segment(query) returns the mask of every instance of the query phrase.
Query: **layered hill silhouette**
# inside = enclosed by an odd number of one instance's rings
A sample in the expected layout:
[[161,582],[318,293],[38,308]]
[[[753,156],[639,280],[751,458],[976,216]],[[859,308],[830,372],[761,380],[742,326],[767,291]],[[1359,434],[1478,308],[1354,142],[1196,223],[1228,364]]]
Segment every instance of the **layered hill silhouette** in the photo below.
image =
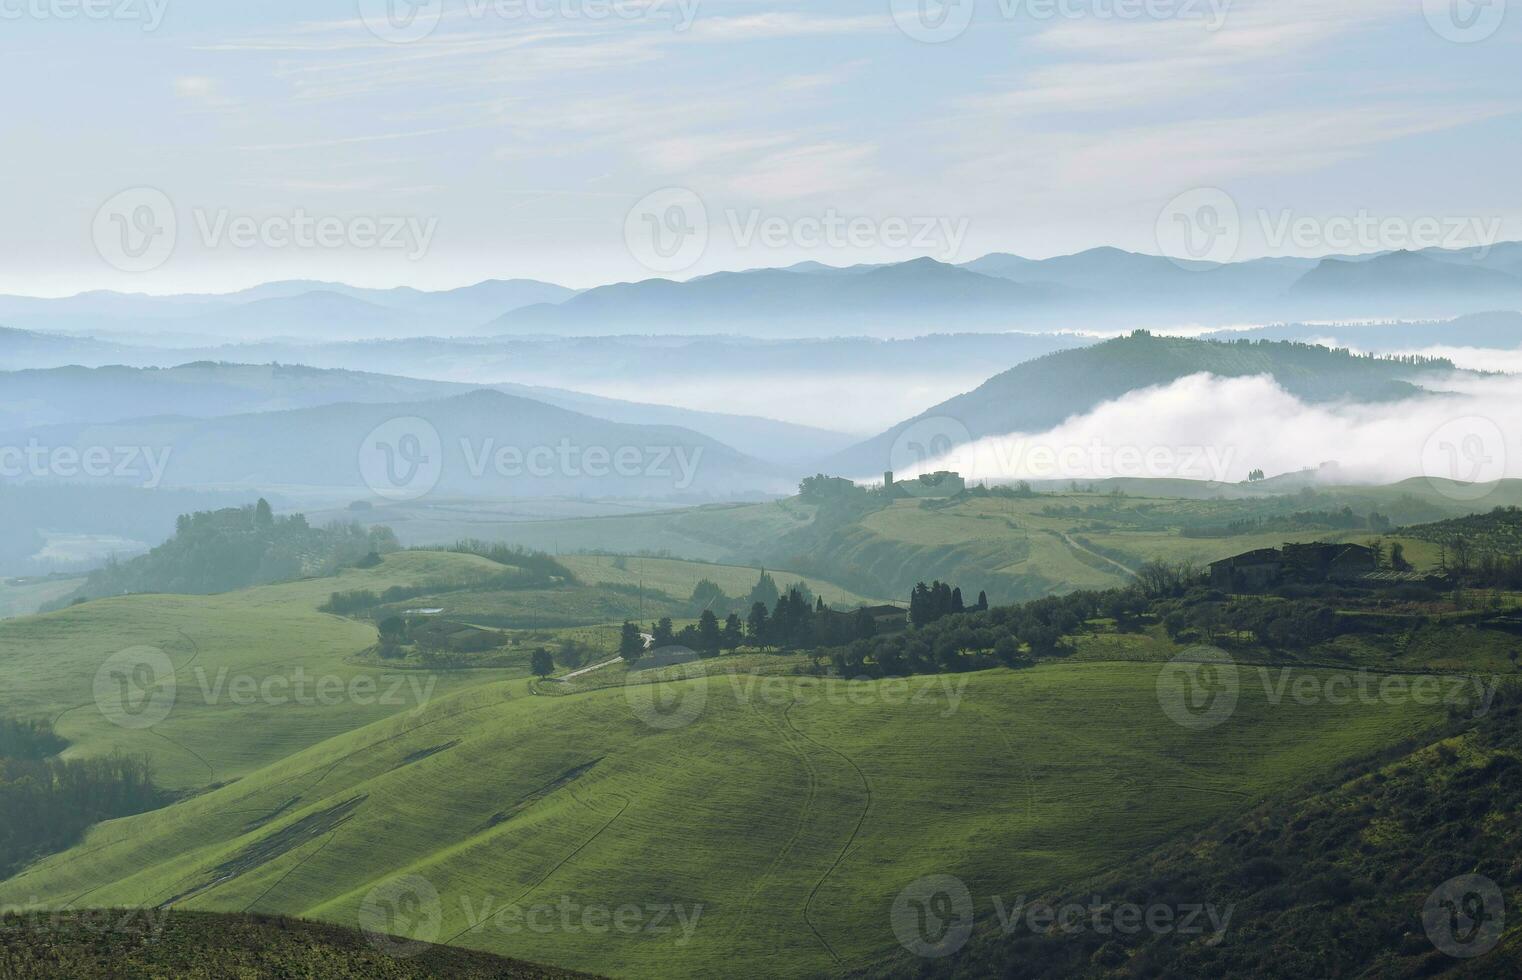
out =
[[1223,342],[1157,336],[1142,332],[1089,347],[1055,353],[1020,365],[994,377],[975,390],[943,402],[826,461],[825,471],[862,477],[876,474],[895,465],[893,446],[900,435],[920,420],[942,417],[957,421],[973,439],[1015,433],[1038,433],[1132,391],[1165,384],[1196,374],[1208,373],[1223,377],[1270,376],[1289,392],[1311,403],[1350,400],[1368,402],[1410,397],[1423,390],[1409,379],[1433,367],[1453,367],[1439,362],[1426,368],[1402,361],[1360,357],[1344,350],[1287,342]]
[[750,455],[779,462],[810,460],[850,445],[850,437],[822,429],[759,418],[610,399],[550,387],[507,384],[481,386],[337,369],[322,369],[286,364],[243,364],[199,361],[165,369],[112,366],[93,369],[78,367],[0,373],[0,387],[8,394],[0,404],[0,432],[64,423],[105,423],[168,415],[204,418],[315,407],[343,402],[379,404],[434,400],[485,388],[513,394],[616,423],[687,427]]
[[1258,259],[1227,263],[1184,261],[1105,246],[1043,260],[996,252],[957,266],[930,258],[838,268],[816,262],[710,274],[683,281],[660,278],[604,285],[581,292],[533,280],[493,280],[453,290],[369,289],[338,283],[297,280],[270,283],[230,294],[162,296],[93,292],[60,299],[0,296],[0,324],[28,330],[117,336],[121,339],[172,338],[182,346],[293,338],[312,343],[419,337],[577,337],[631,334],[738,334],[773,338],[898,337],[966,331],[1160,327],[1192,322],[1227,324],[1295,319],[1448,317],[1522,307],[1522,242],[1478,248]]
[[489,324],[484,332],[508,335],[543,333],[570,335],[617,333],[705,333],[722,326],[726,331],[761,336],[836,336],[855,332],[876,335],[919,334],[978,328],[1007,328],[1019,325],[1011,316],[1027,316],[1031,322],[1046,322],[1065,303],[1075,299],[1066,289],[1045,284],[1027,285],[984,275],[926,258],[893,265],[849,270],[822,270],[811,267],[719,273],[684,282],[659,279],[597,287],[557,305],[537,305],[508,313]]
[[[374,404],[350,403],[204,419],[171,416],[108,423],[47,426],[4,437],[49,447],[152,447],[166,461],[159,487],[321,488],[362,494],[382,490],[413,497],[431,493],[477,497],[556,496],[665,498],[787,490],[792,481],[789,473],[687,428],[612,422],[502,392],[479,390],[441,400]],[[128,479],[142,481],[142,471]]]

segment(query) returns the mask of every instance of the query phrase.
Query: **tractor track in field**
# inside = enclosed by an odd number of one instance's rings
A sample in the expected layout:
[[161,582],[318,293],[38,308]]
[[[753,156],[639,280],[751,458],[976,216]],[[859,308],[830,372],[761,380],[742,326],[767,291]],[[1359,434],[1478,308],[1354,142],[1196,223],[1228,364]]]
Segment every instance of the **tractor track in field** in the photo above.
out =
[[282,884],[288,878],[302,867],[311,859],[317,856],[335,839],[339,832],[338,830],[333,830],[318,848],[304,857],[293,867],[284,874],[268,888],[244,907],[243,911],[247,913],[256,905]]
[[784,743],[801,761],[808,778],[808,790],[804,804],[798,816],[793,833],[761,875],[737,912],[734,931],[742,928],[744,917],[766,884],[782,864],[801,838],[817,799],[819,780],[817,768],[806,752],[799,748],[795,740],[788,734],[791,726],[779,726],[769,719],[752,703],[748,705],[753,713],[769,727],[778,732]]
[[[314,782],[304,788],[298,799],[317,787],[339,766],[362,753],[427,727],[456,719],[475,712],[498,706],[505,700],[461,710],[445,716],[428,720],[397,733],[376,740],[358,748],[325,766],[315,766],[298,775],[302,776],[321,771],[322,775]],[[292,801],[288,800],[274,809],[256,808],[219,811],[232,814],[262,813],[277,817],[281,812],[292,808]],[[69,858],[69,863],[109,847],[129,842],[125,838],[73,855]],[[170,888],[177,888],[179,884],[200,874],[199,868],[178,878]],[[65,904],[65,908],[76,903],[79,899],[110,883],[105,883],[80,894]],[[257,791],[242,799],[249,799],[263,791]],[[245,830],[232,839],[254,831]]]
[[[552,877],[563,867],[594,842],[614,823],[621,817],[631,804],[631,800],[619,794],[612,793],[608,794],[622,799],[623,803],[618,812],[589,837],[559,861],[545,875],[510,902],[481,917],[476,925],[468,925],[443,941],[443,945],[451,945],[460,937],[502,910],[519,904]],[[601,814],[598,810],[577,796],[573,787],[568,787],[568,793],[574,801],[592,811]]]
[[[984,706],[973,704],[973,709],[989,721],[1004,743],[1011,759],[1023,760],[1023,755],[1017,750],[1006,731],[994,716]],[[1034,821],[1037,806],[1036,785],[1033,768],[1029,762],[1021,761],[1021,765],[1024,771],[1028,794],[1027,811],[1028,819]]]
[[839,954],[825,938],[810,918],[810,906],[822,887],[849,854],[858,837],[872,806],[872,790],[865,774],[852,758],[839,750],[818,741],[802,732],[791,720],[791,711],[798,702],[794,702],[784,710],[783,717],[788,726],[801,738],[813,745],[838,755],[855,771],[863,786],[866,798],[862,812],[841,850],[824,874],[818,879],[806,898],[803,909],[805,923],[825,947],[837,964],[844,963]]

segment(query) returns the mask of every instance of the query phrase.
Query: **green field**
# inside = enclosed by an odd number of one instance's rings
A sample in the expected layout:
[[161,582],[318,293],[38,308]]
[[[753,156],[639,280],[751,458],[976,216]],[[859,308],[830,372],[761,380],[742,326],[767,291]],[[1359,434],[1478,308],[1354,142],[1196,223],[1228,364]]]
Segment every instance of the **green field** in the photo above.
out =
[[[173,788],[191,788],[239,777],[308,746],[478,682],[480,675],[450,674],[423,675],[352,664],[347,661],[376,642],[373,626],[317,611],[333,591],[428,582],[468,583],[500,573],[503,567],[472,555],[406,552],[390,555],[378,568],[213,596],[134,596],[97,600],[46,615],[0,622],[0,666],[6,677],[0,712],[13,717],[48,718],[71,744],[70,755],[98,755],[119,749],[151,758],[160,783]],[[125,727],[108,719],[96,696],[97,673],[117,654],[122,668],[171,664],[174,677],[171,689],[163,676],[153,676],[149,707],[169,703],[169,715],[150,728]],[[110,706],[122,703],[109,677],[102,695]],[[308,680],[303,703],[297,703],[301,678]],[[262,695],[267,691],[286,703],[272,703]],[[133,707],[144,700],[128,688]]]
[[[278,912],[354,925],[371,891],[401,876],[425,880],[440,895],[439,939],[556,966],[626,976],[715,976],[744,961],[787,976],[869,964],[897,950],[887,911],[898,891],[924,874],[957,874],[980,896],[1014,895],[1072,880],[1300,782],[1431,723],[1435,711],[1411,706],[1273,705],[1248,684],[1232,721],[1204,735],[1174,725],[1159,707],[1156,666],[1074,662],[1035,669],[871,682],[715,677],[664,685],[678,712],[694,704],[692,723],[665,729],[647,723],[648,684],[551,698],[533,696],[529,681],[494,682],[429,705],[421,717],[397,717],[321,742],[169,809],[102,824],[76,849],[45,859],[0,887],[0,903],[159,905],[208,910]],[[493,920],[472,931],[483,910],[541,908],[683,910],[691,929],[593,932],[556,927],[540,932]]]
[[[731,597],[744,598],[757,582],[761,569],[754,566],[740,566],[659,558],[580,555],[563,557],[561,561],[586,583],[625,586],[641,586],[686,600],[700,580],[707,579],[715,583]],[[826,579],[775,569],[767,569],[782,589],[800,581],[834,608],[843,610],[888,601],[884,598],[860,595]]]
[[77,589],[84,582],[83,578],[60,578],[51,579],[0,580],[0,620],[33,614],[46,605],[63,598]]
[[[1030,667],[857,682],[808,676],[813,657],[751,651],[657,672],[610,665],[568,682],[527,678],[528,652],[576,638],[599,660],[615,648],[617,624],[644,600],[676,610],[703,578],[740,597],[757,581],[758,566],[648,557],[564,556],[578,583],[515,591],[499,564],[471,554],[395,552],[370,569],[210,596],[133,595],[91,601],[50,614],[0,622],[0,717],[53,719],[75,758],[122,750],[147,756],[176,800],[164,809],[98,824],[72,849],[42,858],[0,885],[0,907],[137,907],[288,915],[362,928],[388,909],[407,907],[385,930],[589,973],[641,977],[725,976],[741,963],[781,977],[872,969],[900,952],[889,911],[901,890],[924,876],[953,875],[966,882],[980,907],[1067,887],[1287,793],[1443,721],[1442,706],[1409,698],[1363,702],[1275,700],[1249,664],[1299,663],[1298,678],[1328,678],[1327,665],[1404,673],[1427,669],[1514,674],[1512,632],[1475,616],[1517,604],[1511,595],[1371,602],[1346,612],[1371,624],[1295,654],[1232,639],[1245,676],[1234,714],[1221,726],[1200,732],[1171,721],[1174,694],[1159,693],[1160,664],[1181,652],[1159,622],[1124,634],[1095,619],[1071,636],[1071,654]],[[834,606],[848,608],[884,593],[839,584],[940,578],[1039,593],[1123,584],[1130,564],[1155,556],[1206,562],[1286,535],[1186,536],[1178,529],[1237,518],[1236,502],[1072,493],[925,503],[903,500],[829,531],[793,564],[768,564],[780,586],[801,578]],[[503,635],[493,669],[419,669],[419,664],[378,661],[374,608],[347,619],[318,611],[334,592],[421,590],[393,606],[443,608],[440,622],[481,624]],[[795,504],[739,506],[751,529],[782,518],[806,530],[818,515]],[[1428,562],[1431,542],[1411,541],[1407,557]],[[687,514],[706,522],[719,507]]]
[[[1421,479],[1381,487],[1226,485],[1167,480],[1114,480],[1081,491],[1053,489],[1024,498],[988,497],[955,502],[902,500],[845,521],[827,519],[818,506],[799,499],[560,519],[501,520],[485,505],[404,505],[384,509],[365,519],[392,522],[407,543],[436,543],[471,535],[554,552],[573,565],[587,554],[661,555],[747,568],[766,567],[794,570],[860,596],[904,598],[917,581],[942,578],[1000,604],[1083,588],[1107,588],[1126,584],[1130,569],[1152,559],[1210,561],[1285,542],[1399,540],[1418,568],[1430,568],[1439,558],[1435,543],[1396,535],[1315,525],[1206,536],[1186,533],[1248,519],[1281,520],[1299,512],[1335,512],[1347,507],[1361,517],[1376,511],[1398,525],[1427,523],[1522,501],[1522,481],[1505,481],[1479,502],[1430,481]],[[635,585],[637,576],[612,577],[606,571],[596,580]],[[686,575],[677,575],[672,595],[685,599]],[[608,559],[588,559],[603,567]]]

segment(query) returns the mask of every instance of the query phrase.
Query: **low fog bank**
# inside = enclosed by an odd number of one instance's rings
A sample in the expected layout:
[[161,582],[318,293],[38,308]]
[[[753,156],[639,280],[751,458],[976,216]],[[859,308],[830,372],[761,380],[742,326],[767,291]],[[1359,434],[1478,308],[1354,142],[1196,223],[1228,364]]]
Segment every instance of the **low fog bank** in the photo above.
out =
[[950,468],[973,480],[1159,478],[1240,482],[1259,469],[1269,477],[1334,463],[1326,472],[1339,482],[1391,483],[1418,476],[1480,483],[1522,475],[1522,444],[1500,424],[1515,417],[1522,394],[1522,377],[1445,376],[1427,381],[1431,393],[1391,402],[1308,405],[1266,376],[1229,379],[1200,373],[1163,386],[1138,390],[1047,431],[986,438],[958,447],[904,473],[905,477]]

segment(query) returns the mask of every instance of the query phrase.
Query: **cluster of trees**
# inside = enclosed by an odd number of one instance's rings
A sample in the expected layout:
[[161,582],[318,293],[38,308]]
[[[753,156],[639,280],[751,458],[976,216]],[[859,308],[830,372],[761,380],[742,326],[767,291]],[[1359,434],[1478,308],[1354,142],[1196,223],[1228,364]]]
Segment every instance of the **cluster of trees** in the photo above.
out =
[[[769,605],[758,597],[743,620],[737,612],[729,612],[722,620],[712,608],[704,608],[696,623],[675,631],[670,617],[662,618],[649,628],[651,650],[672,646],[687,647],[704,656],[714,656],[746,646],[792,650],[808,650],[834,646],[877,635],[877,623],[870,611],[863,609],[852,612],[838,612],[829,608],[820,597],[814,597],[803,583],[797,583]],[[628,661],[638,660],[646,649],[644,637],[635,622],[623,623],[619,654]],[[751,596],[764,595],[776,589],[770,575],[763,573],[761,581]]]
[[505,544],[474,539],[461,539],[447,549],[453,553],[475,555],[518,570],[526,588],[558,583],[574,583],[578,580],[571,570],[548,553]]
[[1396,524],[1391,518],[1376,511],[1362,515],[1345,506],[1337,510],[1304,510],[1285,515],[1263,515],[1243,518],[1222,524],[1186,526],[1180,530],[1181,536],[1192,538],[1216,538],[1275,531],[1288,532],[1321,529],[1346,530],[1368,530],[1381,533],[1390,531]]
[[165,802],[162,792],[154,786],[147,761],[118,755],[97,759],[62,761],[55,757],[66,745],[46,723],[17,721],[0,718],[0,880],[10,875],[35,858],[64,849],[78,841],[89,826],[101,820],[134,814],[159,807]]
[[[709,658],[738,648],[744,643],[744,629],[738,613],[729,613],[722,623],[712,610],[704,610],[696,625],[688,625],[677,631],[669,617],[663,617],[650,627],[649,649],[654,650],[676,646],[685,647]],[[641,658],[646,652],[646,637],[635,623],[626,621],[621,629],[619,653],[622,658],[631,663]]]
[[[514,547],[477,541],[460,541],[446,550],[451,552],[476,555],[508,567],[500,574],[471,583],[471,589],[501,591],[534,589],[576,581],[573,572],[550,555]],[[378,593],[368,588],[331,593],[328,601],[319,607],[321,611],[337,615],[352,616],[383,606],[451,590],[460,587],[452,584],[427,583],[419,585],[393,586]],[[359,568],[370,565],[370,555],[355,563]],[[383,640],[388,631],[382,629]]]
[[[910,622],[916,627],[927,626],[949,615],[957,615],[969,611],[964,601],[961,589],[937,580],[929,585],[920,581],[911,592],[909,615]],[[985,611],[989,608],[986,592],[980,592],[977,602],[972,611]]]
[[1212,644],[1226,643],[1237,637],[1250,635],[1254,641],[1278,649],[1301,650],[1329,640],[1346,631],[1344,622],[1333,607],[1321,601],[1270,599],[1255,597],[1229,597],[1218,591],[1200,588],[1178,598],[1159,601],[1151,611],[1159,617],[1168,635],[1175,641],[1193,639]]
[[[696,585],[688,601],[692,615],[697,616],[706,611],[713,612],[717,617],[732,613],[746,614],[758,603],[772,609],[784,594],[770,573],[762,569],[756,582],[745,597],[730,597],[717,583],[705,578]],[[798,592],[808,602],[814,602],[814,595],[806,584],[800,581],[788,586],[788,592]]]
[[265,499],[253,505],[180,515],[174,536],[145,555],[125,562],[112,561],[92,574],[72,599],[146,592],[186,594],[209,594],[308,576],[328,574],[374,555],[398,550],[399,546],[391,529],[381,526],[366,528],[358,524],[333,523],[323,528],[311,528],[304,515],[275,516]]
[[22,721],[0,717],[0,758],[23,760],[36,760],[55,755],[64,749],[67,743],[54,732],[50,724],[45,721]]
[[860,639],[834,650],[830,656],[835,672],[844,677],[874,677],[976,670],[1003,664],[1010,667],[1026,667],[1037,659],[1061,656],[1068,652],[1062,640],[1098,614],[1107,593],[1085,592],[1039,599],[1016,606],[999,607],[948,615],[913,631]]

